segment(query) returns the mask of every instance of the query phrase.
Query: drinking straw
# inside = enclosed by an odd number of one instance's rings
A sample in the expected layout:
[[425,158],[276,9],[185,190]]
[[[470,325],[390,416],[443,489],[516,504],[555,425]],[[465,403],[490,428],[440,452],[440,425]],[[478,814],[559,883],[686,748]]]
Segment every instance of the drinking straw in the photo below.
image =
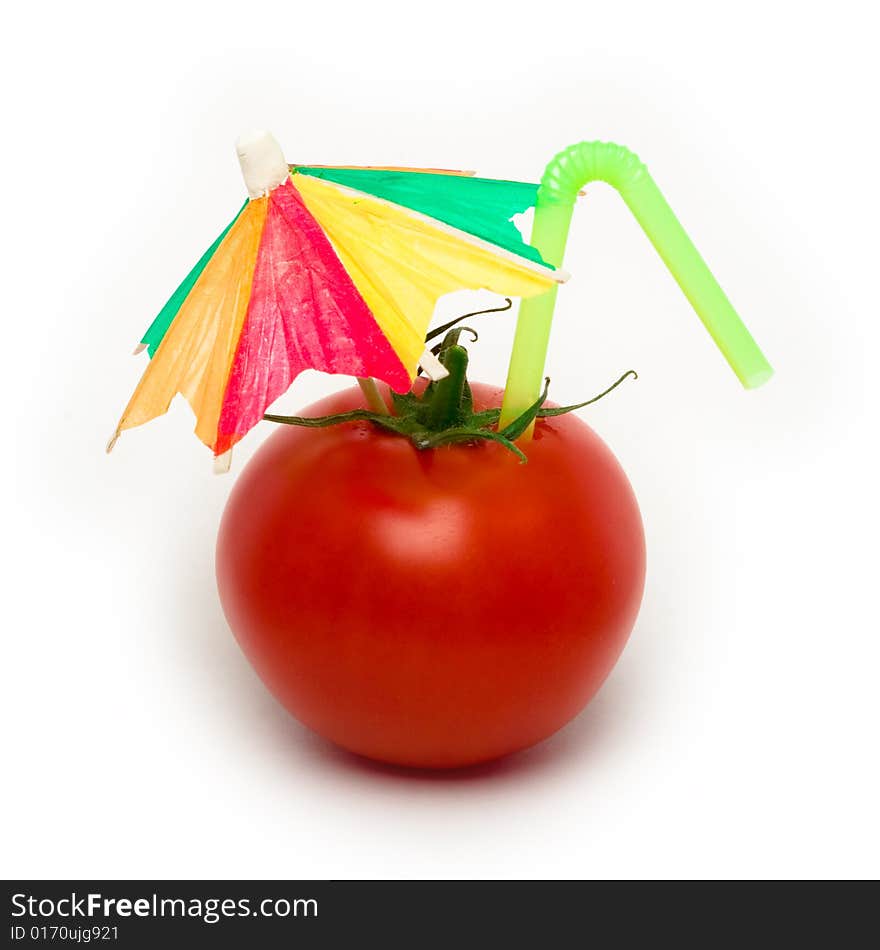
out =
[[[602,180],[616,189],[649,238],[743,386],[750,389],[764,384],[774,372],[641,161],[624,146],[596,141],[578,143],[559,152],[546,167],[538,192],[531,241],[548,263],[561,267],[574,204],[580,190],[591,181]],[[505,426],[535,401],[542,388],[545,360],[557,290],[555,285],[551,290],[521,302],[499,426]],[[523,438],[531,438],[531,428]]]

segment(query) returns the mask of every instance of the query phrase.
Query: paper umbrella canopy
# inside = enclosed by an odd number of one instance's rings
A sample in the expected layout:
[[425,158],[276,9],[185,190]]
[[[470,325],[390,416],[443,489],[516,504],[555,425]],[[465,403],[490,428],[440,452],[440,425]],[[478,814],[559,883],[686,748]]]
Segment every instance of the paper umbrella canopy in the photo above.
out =
[[227,466],[230,450],[262,417],[267,408],[305,369],[379,379],[398,392],[407,392],[420,362],[429,371],[430,353],[425,354],[425,335],[438,297],[455,289],[483,288],[505,295],[525,297],[544,292],[568,276],[546,264],[515,228],[511,217],[535,204],[538,185],[478,178],[465,173],[432,170],[287,165],[278,143],[265,132],[239,139],[237,148],[250,198],[179,286],[141,339],[152,358],[119,422],[108,451],[122,430],[138,426],[166,412],[177,392],[186,397],[196,416],[196,434]]

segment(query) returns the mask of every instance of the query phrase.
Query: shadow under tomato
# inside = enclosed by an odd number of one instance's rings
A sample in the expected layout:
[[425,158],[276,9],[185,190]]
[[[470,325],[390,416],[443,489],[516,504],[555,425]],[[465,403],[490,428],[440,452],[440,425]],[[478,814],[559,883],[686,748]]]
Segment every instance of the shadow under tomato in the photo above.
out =
[[637,715],[633,703],[632,677],[612,675],[596,697],[576,718],[550,737],[529,748],[492,761],[451,769],[428,769],[400,766],[369,759],[343,749],[320,737],[288,715],[284,728],[285,742],[297,746],[296,750],[318,767],[334,772],[348,772],[377,782],[400,781],[441,786],[474,783],[514,781],[544,773],[551,774],[584,765],[586,759],[601,758],[608,750],[625,743],[625,736]]
[[[320,737],[295,719],[269,694],[233,641],[219,646],[218,637],[234,639],[220,612],[211,568],[203,563],[196,578],[181,579],[176,617],[194,670],[212,670],[209,682],[222,714],[235,724],[235,732],[260,731],[281,756],[300,768],[304,763],[339,777],[346,774],[377,782],[406,782],[437,786],[493,782],[514,782],[526,777],[549,776],[595,764],[623,748],[643,717],[650,715],[651,675],[637,646],[656,622],[643,614],[622,657],[597,695],[575,719],[535,746],[492,761],[454,769],[422,769],[382,763],[351,753]],[[194,547],[191,538],[186,547]],[[201,564],[201,558],[189,562]]]

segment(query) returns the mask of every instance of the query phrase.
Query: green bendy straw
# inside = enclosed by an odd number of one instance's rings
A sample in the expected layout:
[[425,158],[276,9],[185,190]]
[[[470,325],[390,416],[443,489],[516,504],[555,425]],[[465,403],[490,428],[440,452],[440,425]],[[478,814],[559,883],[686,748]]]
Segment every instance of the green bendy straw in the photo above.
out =
[[[639,158],[623,146],[601,142],[583,142],[560,151],[547,166],[538,191],[531,243],[548,263],[561,267],[574,204],[580,190],[591,181],[602,180],[617,190],[649,238],[743,386],[752,389],[764,384],[774,372]],[[505,426],[535,401],[542,389],[545,360],[557,291],[557,287],[521,302],[499,426]],[[531,428],[524,437],[531,437]]]

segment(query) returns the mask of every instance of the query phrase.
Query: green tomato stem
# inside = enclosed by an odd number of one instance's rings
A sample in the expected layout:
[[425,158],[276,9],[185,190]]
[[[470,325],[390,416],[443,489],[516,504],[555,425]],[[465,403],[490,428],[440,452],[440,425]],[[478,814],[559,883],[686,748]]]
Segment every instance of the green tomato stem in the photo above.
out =
[[[456,343],[440,350],[440,359],[450,375],[434,384],[428,416],[428,427],[434,431],[443,431],[454,427],[461,422],[462,404],[467,380],[466,376],[468,357],[466,349]],[[461,329],[457,329],[448,331],[457,336]]]

